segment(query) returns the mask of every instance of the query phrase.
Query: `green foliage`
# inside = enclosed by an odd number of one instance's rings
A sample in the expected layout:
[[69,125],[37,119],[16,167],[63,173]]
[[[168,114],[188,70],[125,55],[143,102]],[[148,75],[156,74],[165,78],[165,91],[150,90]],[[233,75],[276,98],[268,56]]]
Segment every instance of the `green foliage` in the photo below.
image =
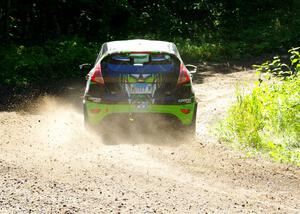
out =
[[39,46],[28,46],[28,47],[21,45],[20,46],[12,45],[5,46],[0,49],[0,56],[2,60],[0,67],[1,71],[0,76],[0,83],[4,84],[21,86],[33,83],[43,84],[44,81],[52,81],[56,79],[79,76],[78,65],[83,62],[93,62],[100,48],[100,44],[84,44],[81,40],[75,40],[61,41],[48,41],[43,47]]
[[[282,1],[278,0],[242,0],[228,1],[214,0],[198,1],[194,0],[188,1],[160,0],[147,1],[107,0],[98,1],[92,0],[53,0],[49,1],[31,0],[23,1],[11,0],[0,3],[0,42],[13,45],[0,46],[1,61],[8,60],[2,63],[5,72],[0,79],[10,82],[31,82],[37,78],[34,74],[44,67],[50,70],[51,75],[55,76],[64,75],[60,70],[64,70],[68,67],[71,73],[71,66],[75,66],[75,58],[90,56],[90,53],[95,51],[93,44],[107,41],[134,38],[154,39],[172,41],[177,44],[184,59],[189,61],[233,59],[245,58],[271,52],[278,52],[292,45],[298,45],[300,41],[300,2],[291,0]],[[73,39],[67,40],[61,44],[56,41],[64,41],[64,37],[72,37],[81,38],[90,43],[86,44],[82,41],[75,39],[76,45],[72,45]],[[16,62],[17,68],[13,68],[9,62]],[[17,50],[24,45],[24,50],[17,54]],[[14,72],[17,77],[10,77],[10,72]],[[63,55],[66,59],[58,58]],[[29,74],[32,69],[32,78]],[[25,74],[26,78],[21,81]]]
[[[271,157],[276,160],[295,164],[300,166],[300,79],[299,72],[292,72],[290,77],[285,79],[273,77],[266,81],[261,82],[257,82],[251,94],[243,94],[243,91],[237,89],[237,101],[230,109],[227,118],[221,123],[220,134],[220,138],[246,149],[252,149],[265,152]],[[291,63],[294,68],[298,68],[300,62],[295,60],[295,57],[291,57]],[[298,49],[291,49],[292,56],[298,56]],[[282,75],[282,72],[276,70],[276,74]],[[277,65],[280,69],[282,65],[278,62]],[[259,69],[266,66],[263,64]]]
[[217,60],[221,58],[221,54],[222,48],[220,45],[221,44],[205,43],[200,45],[194,44],[189,41],[183,41],[178,40],[176,43],[178,49],[181,55],[184,60],[194,61],[198,61],[199,59],[206,60]]
[[97,1],[93,0],[53,0],[49,1],[31,0],[24,1],[10,0],[0,4],[0,41],[8,41],[19,44],[33,45],[42,44],[46,41],[60,39],[65,36],[76,36],[91,41],[104,41],[126,39],[130,35],[142,38],[150,34],[161,40],[173,40],[177,38],[184,40],[190,40],[192,44],[201,47],[207,44],[217,46],[217,53],[220,46],[231,53],[237,51],[239,56],[243,56],[249,52],[255,54],[272,50],[278,50],[291,45],[299,43],[300,29],[300,1],[290,0],[283,1],[279,0],[237,0],[233,1],[211,0],[200,1],[196,0],[184,1],[165,0],[137,1],[118,0],[114,1],[108,0]]
[[284,78],[293,76],[298,74],[300,70],[300,56],[299,51],[300,47],[296,48],[292,48],[289,52],[291,54],[290,59],[290,64],[283,63],[279,57],[277,56],[274,57],[272,62],[268,61],[260,65],[255,65],[253,66],[258,72],[263,73],[269,73],[279,77],[283,77]]
[[176,39],[175,37],[174,41],[177,46],[182,57],[186,61],[197,61],[201,60],[210,61],[219,61],[231,59],[238,59],[245,58],[251,56],[251,52],[247,51],[247,47],[244,43],[240,42],[230,42],[224,43],[216,42],[208,42],[198,43],[188,40]]

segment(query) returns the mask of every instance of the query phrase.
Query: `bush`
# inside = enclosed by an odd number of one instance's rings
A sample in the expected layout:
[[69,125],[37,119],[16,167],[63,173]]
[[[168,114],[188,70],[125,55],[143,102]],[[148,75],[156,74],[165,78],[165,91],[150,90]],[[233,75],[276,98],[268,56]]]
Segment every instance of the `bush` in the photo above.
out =
[[290,62],[289,64],[283,63],[279,57],[277,56],[274,57],[272,62],[267,61],[261,65],[255,65],[253,66],[258,72],[263,73],[269,73],[274,75],[278,77],[282,77],[284,78],[288,77],[292,77],[298,74],[300,70],[300,56],[299,51],[300,47],[296,48],[293,48],[289,50],[290,55],[291,54],[290,58]]
[[41,83],[44,81],[50,81],[62,78],[79,76],[78,64],[85,62],[93,62],[101,46],[97,43],[89,44],[85,44],[79,40],[69,40],[67,41],[52,41],[48,42],[43,46],[32,46],[27,47],[22,45],[18,46],[14,45],[9,45],[0,49],[0,56],[2,60],[0,66],[1,71],[0,78],[0,83],[8,85],[21,86],[30,84]]
[[237,92],[237,101],[230,109],[227,118],[221,123],[220,138],[239,146],[244,149],[252,149],[265,152],[271,157],[276,160],[295,164],[300,166],[300,78],[298,70],[300,64],[299,60],[295,60],[295,55],[300,55],[296,48],[289,51],[292,52],[290,70],[288,78],[287,73],[282,71],[282,64],[272,65],[264,63],[263,65],[257,66],[258,70],[264,69],[269,72],[276,71],[274,74],[280,77],[284,74],[284,78],[270,77],[266,80],[261,80],[257,82],[251,94],[244,94],[239,89]]

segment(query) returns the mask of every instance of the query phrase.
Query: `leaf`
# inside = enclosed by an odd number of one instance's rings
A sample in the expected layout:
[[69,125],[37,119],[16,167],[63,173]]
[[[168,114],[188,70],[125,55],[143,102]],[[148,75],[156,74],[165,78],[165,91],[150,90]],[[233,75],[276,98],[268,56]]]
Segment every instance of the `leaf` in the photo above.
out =
[[297,64],[295,63],[299,62],[299,58],[294,59],[292,61],[292,65]]

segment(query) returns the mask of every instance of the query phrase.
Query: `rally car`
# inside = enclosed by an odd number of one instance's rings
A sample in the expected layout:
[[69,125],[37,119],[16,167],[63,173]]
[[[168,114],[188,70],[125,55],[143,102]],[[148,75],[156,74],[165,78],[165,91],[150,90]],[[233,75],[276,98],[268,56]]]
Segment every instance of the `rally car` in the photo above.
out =
[[[136,39],[134,40],[115,41],[104,43],[93,66],[87,75],[87,82],[83,102],[84,120],[87,125],[97,126],[103,123],[107,120],[122,118],[128,118],[128,122],[137,117],[142,117],[145,123],[147,123],[146,116],[150,116],[159,115],[165,118],[170,118],[175,123],[180,124],[180,127],[194,131],[196,122],[197,104],[192,85],[192,73],[196,73],[196,66],[184,64],[174,43],[162,41]],[[81,69],[88,64],[81,64]]]

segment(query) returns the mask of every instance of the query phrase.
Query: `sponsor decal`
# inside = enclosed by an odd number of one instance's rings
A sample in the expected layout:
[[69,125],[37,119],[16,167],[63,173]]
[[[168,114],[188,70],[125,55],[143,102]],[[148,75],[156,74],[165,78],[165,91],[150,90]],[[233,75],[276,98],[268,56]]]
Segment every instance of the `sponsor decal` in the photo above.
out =
[[178,99],[178,102],[181,103],[191,103],[192,102],[191,98],[186,98],[184,99]]
[[96,103],[100,103],[101,102],[101,98],[92,97],[88,97],[88,101],[89,100]]

